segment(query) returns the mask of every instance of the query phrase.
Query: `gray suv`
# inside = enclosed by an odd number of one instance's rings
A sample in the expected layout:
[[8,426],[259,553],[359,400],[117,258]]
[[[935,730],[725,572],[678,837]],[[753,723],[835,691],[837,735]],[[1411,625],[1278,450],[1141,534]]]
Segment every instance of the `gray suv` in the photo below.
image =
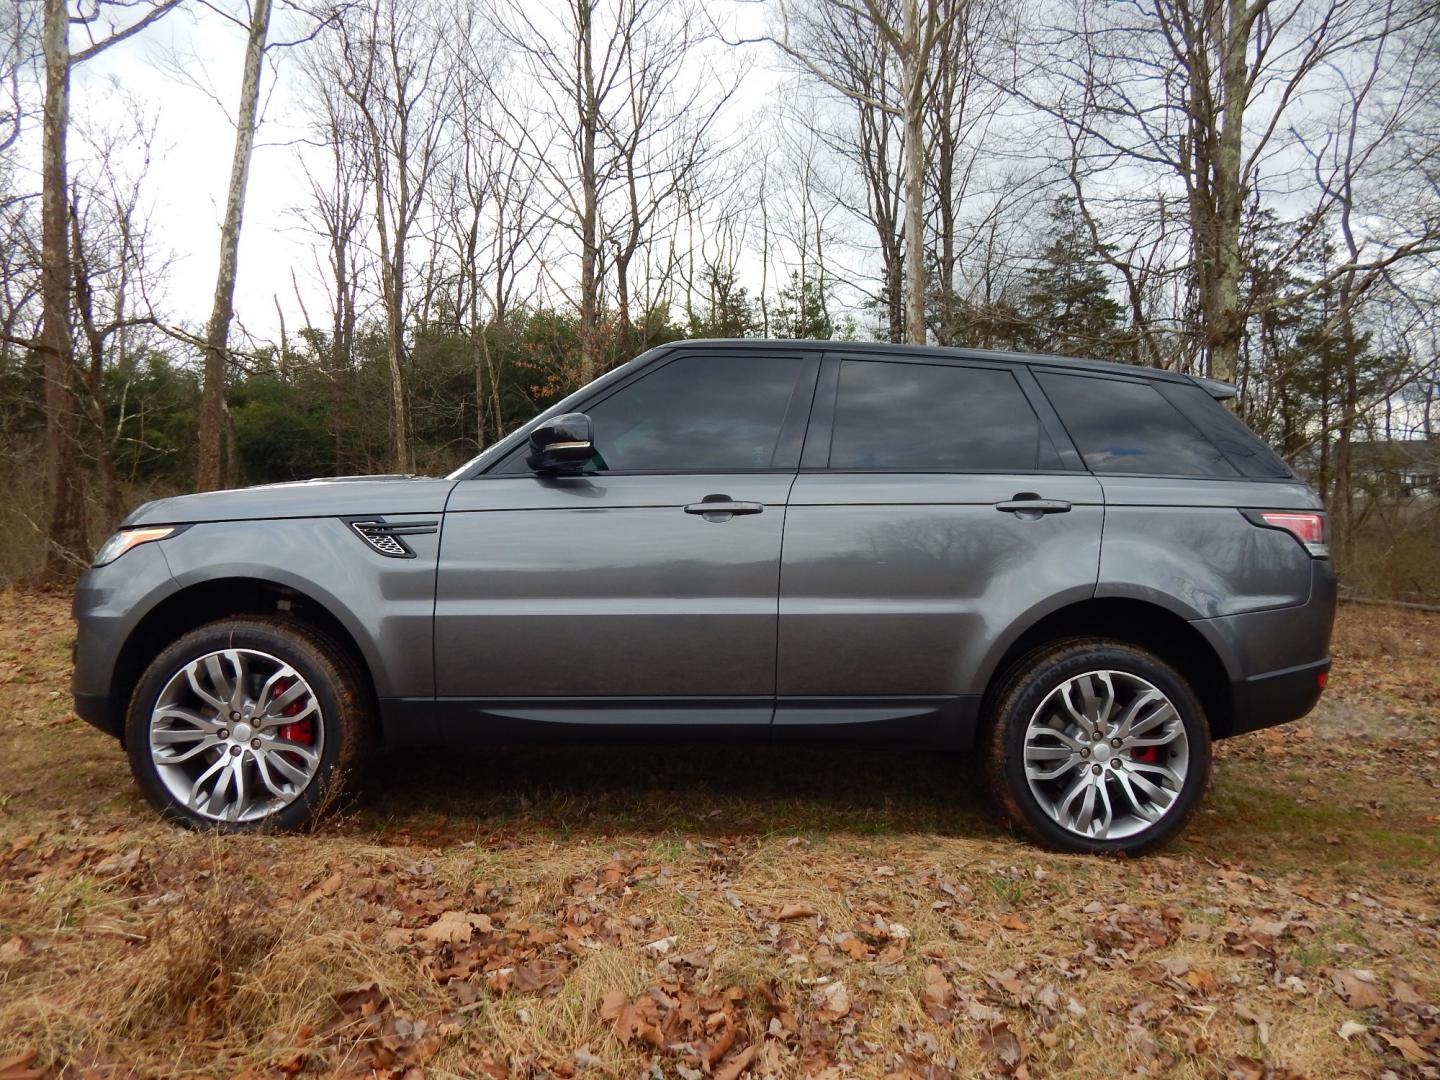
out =
[[1212,740],[1296,719],[1312,708],[1325,685],[1336,592],[1319,499],[1219,401],[1235,393],[1229,385],[1165,371],[1053,357],[835,342],[689,341],[656,348],[593,382],[443,479],[391,475],[314,481],[163,499],[138,508],[103,547],[77,588],[76,712],[123,742],[142,792],[173,821],[231,831],[301,825],[376,744],[673,736],[916,744],[975,752],[995,798],[1015,825],[1052,848],[1138,854],[1172,838],[1195,810],[1209,777]]

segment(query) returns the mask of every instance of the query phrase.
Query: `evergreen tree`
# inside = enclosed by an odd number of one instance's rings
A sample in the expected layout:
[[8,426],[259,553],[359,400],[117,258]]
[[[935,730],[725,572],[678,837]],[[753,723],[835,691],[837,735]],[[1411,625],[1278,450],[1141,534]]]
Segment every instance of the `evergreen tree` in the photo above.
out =
[[1077,213],[1073,198],[1061,197],[1052,206],[1048,220],[1048,242],[1039,252],[1035,264],[1024,275],[1023,294],[1017,306],[1021,326],[1017,344],[1032,351],[1123,360],[1125,352],[1122,305],[1111,295],[1111,284],[1089,234]]
[[688,329],[690,337],[725,338],[741,338],[758,334],[762,326],[746,288],[738,284],[734,269],[708,265],[701,276],[707,292],[706,304],[703,312],[691,312]]
[[836,337],[836,323],[830,311],[830,295],[823,281],[809,278],[802,279],[797,271],[792,271],[789,284],[780,290],[777,306],[772,316],[772,328],[776,337],[791,339],[830,339]]

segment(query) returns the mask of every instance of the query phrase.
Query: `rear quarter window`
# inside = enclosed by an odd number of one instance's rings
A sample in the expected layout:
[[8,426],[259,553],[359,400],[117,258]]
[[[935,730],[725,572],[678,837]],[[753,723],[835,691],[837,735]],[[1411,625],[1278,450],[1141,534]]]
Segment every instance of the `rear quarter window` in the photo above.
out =
[[1153,386],[1145,382],[1038,371],[1035,375],[1074,441],[1087,466],[1095,473],[1211,477],[1234,477],[1240,474],[1211,441]]
[[1273,478],[1294,479],[1294,474],[1286,462],[1237,416],[1203,389],[1195,384],[1167,383],[1160,384],[1161,393],[1196,425],[1242,475],[1253,478]]

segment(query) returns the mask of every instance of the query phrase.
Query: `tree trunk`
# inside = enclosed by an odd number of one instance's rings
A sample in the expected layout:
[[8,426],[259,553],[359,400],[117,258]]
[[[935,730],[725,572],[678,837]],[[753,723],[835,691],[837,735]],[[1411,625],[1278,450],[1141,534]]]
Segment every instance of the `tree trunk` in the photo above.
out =
[[1197,236],[1210,236],[1209,245],[1201,244],[1196,254],[1212,263],[1200,272],[1209,276],[1211,284],[1205,331],[1211,377],[1228,380],[1235,378],[1246,319],[1240,310],[1241,234],[1245,200],[1245,178],[1242,174],[1243,129],[1247,100],[1247,47],[1251,22],[1244,0],[1225,0],[1217,5],[1210,40],[1222,65],[1222,101],[1211,171],[1210,200],[1204,211],[1209,221],[1191,222]]
[[41,331],[39,341],[45,379],[47,544],[41,580],[52,585],[71,578],[86,547],[82,491],[78,474],[79,420],[70,314],[71,265],[67,229],[68,172],[66,150],[70,82],[69,19],[65,0],[44,0],[42,42],[45,70],[45,98],[43,108],[42,175]]
[[598,181],[596,173],[596,142],[598,121],[592,62],[593,16],[592,0],[578,0],[577,9],[578,50],[580,54],[581,146],[582,219],[581,226],[581,276],[580,381],[583,386],[596,376],[596,353],[599,306],[598,301]]
[[234,293],[238,268],[238,252],[248,176],[258,118],[259,89],[271,9],[271,0],[256,0],[247,41],[231,172],[221,236],[219,263],[211,315],[207,330],[202,398],[199,419],[199,454],[197,490],[214,490],[237,471],[233,466],[226,471],[223,464],[227,422],[224,394],[229,355],[228,335],[234,312]]
[[904,142],[906,209],[906,340],[913,344],[926,344],[924,250],[924,101],[925,58],[922,54],[918,0],[905,0],[904,53],[902,59],[904,75]]

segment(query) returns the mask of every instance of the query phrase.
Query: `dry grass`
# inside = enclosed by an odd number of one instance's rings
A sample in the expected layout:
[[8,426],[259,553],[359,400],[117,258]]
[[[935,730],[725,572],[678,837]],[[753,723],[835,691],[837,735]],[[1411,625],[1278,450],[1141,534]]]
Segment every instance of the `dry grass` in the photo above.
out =
[[[1440,991],[1440,728],[1439,617],[1364,607],[1343,610],[1331,694],[1311,720],[1223,745],[1213,794],[1185,837],[1164,855],[1136,862],[1059,858],[1015,841],[990,818],[961,762],[929,755],[727,747],[502,748],[463,754],[392,753],[358,807],[311,835],[217,839],[160,826],[133,789],[117,746],[70,716],[66,682],[70,626],[62,597],[0,592],[0,1059],[34,1050],[36,1068],[116,1075],[195,1076],[355,1074],[422,1063],[427,1075],[639,1075],[653,1058],[665,1076],[705,1072],[704,1052],[621,1042],[605,1001],[705,1002],[703,1039],[736,1027],[735,1048],[708,1066],[718,1076],[752,1050],[751,1075],[969,1075],[1010,1070],[1005,1039],[1015,1037],[1030,1075],[1217,1075],[1250,1061],[1315,1077],[1430,1073]],[[417,934],[448,910],[486,914],[495,932],[440,946]],[[1370,971],[1382,1004],[1355,1010],[1335,991],[1335,971]],[[374,983],[374,1008],[334,995]],[[523,989],[526,971],[561,973],[534,992]],[[852,1006],[842,1018],[827,1013],[839,982]],[[1337,1032],[1348,1020],[1368,1029],[1346,1041]],[[787,904],[814,913],[779,919]]]

